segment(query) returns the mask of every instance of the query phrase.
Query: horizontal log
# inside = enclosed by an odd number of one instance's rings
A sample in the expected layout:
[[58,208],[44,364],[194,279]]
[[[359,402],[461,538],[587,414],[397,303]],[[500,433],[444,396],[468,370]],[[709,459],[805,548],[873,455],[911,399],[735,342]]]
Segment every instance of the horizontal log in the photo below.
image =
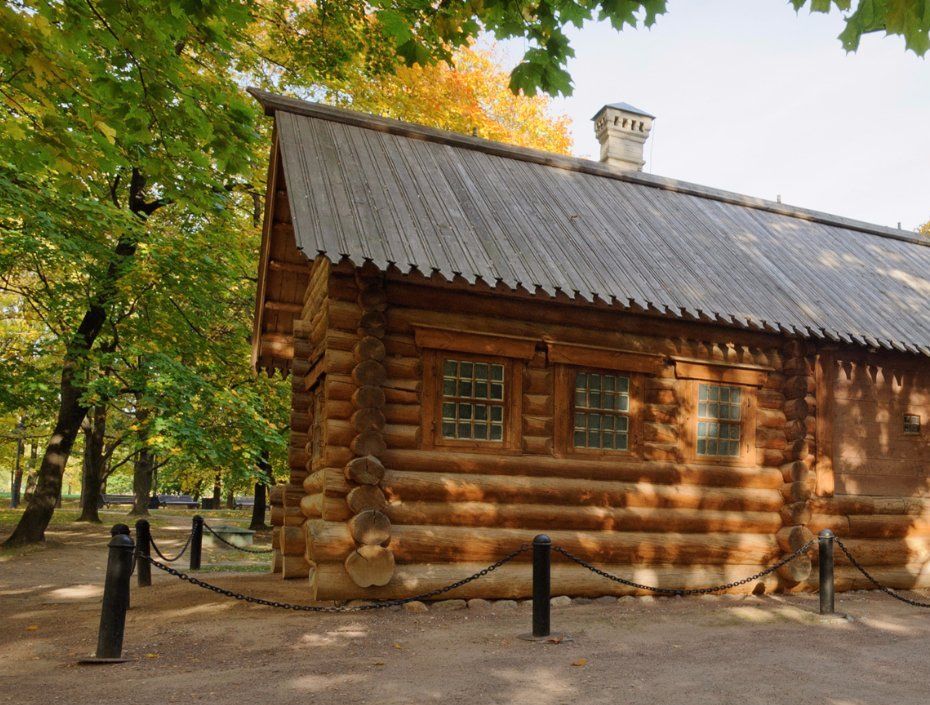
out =
[[363,409],[367,408],[382,409],[385,407],[385,395],[384,391],[380,386],[370,385],[365,385],[357,388],[352,394],[351,401],[355,409]]
[[842,538],[901,538],[917,536],[930,536],[930,517],[905,515],[854,515],[848,516],[828,515],[813,513],[808,527],[815,533],[828,528]]
[[383,411],[387,422],[391,424],[412,425],[419,425],[421,421],[421,407],[417,404],[388,404],[384,406]]
[[688,509],[622,508],[528,504],[510,504],[506,505],[484,502],[429,502],[392,500],[384,510],[394,524],[523,528],[544,530],[565,529],[619,531],[667,531],[693,533],[726,531],[753,533],[775,533],[781,526],[781,518],[777,512],[734,512]]
[[681,465],[674,463],[631,461],[605,462],[568,458],[508,456],[501,455],[444,451],[429,451],[390,449],[378,455],[388,469],[435,471],[439,466],[446,472],[583,478],[665,484],[780,489],[783,483],[780,471],[776,468],[721,466],[702,464]]
[[358,387],[349,375],[337,375],[333,374],[327,376],[325,391],[327,402],[328,403],[332,400],[351,401],[353,394]]
[[384,473],[382,484],[388,497],[393,500],[424,500],[440,502],[475,501],[506,503],[526,503],[571,505],[580,506],[682,508],[736,511],[754,511],[777,512],[782,506],[782,497],[777,489],[708,488],[691,485],[659,485],[646,482],[637,483],[569,478],[460,474],[437,472],[389,470]]
[[[316,563],[311,575],[311,600],[341,600],[358,598],[391,599],[408,597],[446,586],[486,567],[486,563],[460,563],[397,565],[389,583],[385,587],[361,589],[350,579],[341,563]],[[763,566],[718,566],[683,568],[604,564],[597,566],[635,582],[673,589],[706,587],[739,580],[757,573]],[[477,580],[443,594],[440,599],[521,599],[532,595],[532,569],[530,565],[510,563]],[[552,567],[551,594],[592,597],[611,595],[653,594],[613,582],[597,575],[580,566],[567,564],[559,560]],[[741,594],[772,592],[778,587],[778,579],[770,576],[761,580],[734,587],[730,592]]]
[[[580,532],[555,530],[547,533],[555,544],[586,560],[597,562],[682,565],[760,564],[775,563],[782,553],[772,535],[723,533],[695,534],[629,532]],[[490,563],[526,543],[530,543],[536,534],[535,530],[523,529],[390,525],[390,548],[401,563],[453,562],[470,561]],[[343,561],[356,547],[357,541],[345,523],[314,522],[309,528],[308,558],[318,562]],[[527,550],[516,560],[529,561],[533,556]]]
[[842,515],[851,514],[914,515],[930,514],[930,498],[880,497],[849,496],[819,497],[810,499],[811,506],[817,513]]
[[356,332],[362,313],[360,307],[354,303],[336,300],[328,300],[327,307],[329,319],[329,325],[333,328],[352,333]]
[[343,351],[353,351],[358,341],[357,335],[338,330],[331,329],[326,331],[325,340],[325,348]]
[[391,538],[391,524],[386,515],[377,510],[365,510],[351,517],[345,525],[354,543],[361,545],[386,545]]
[[420,401],[419,392],[419,386],[418,382],[414,389],[406,389],[395,386],[387,386],[383,387],[383,391],[386,403],[391,404],[396,404],[419,405]]
[[330,496],[345,496],[351,488],[346,479],[342,470],[335,468],[323,468],[308,475],[303,482],[303,488],[306,494],[326,494]]
[[384,427],[384,440],[388,448],[409,449],[414,449],[420,447],[420,441],[421,430],[419,425],[411,425],[389,424]]
[[396,355],[408,357],[416,357],[420,354],[413,336],[397,335],[391,335],[385,335],[382,342],[384,343],[386,353],[390,355]]

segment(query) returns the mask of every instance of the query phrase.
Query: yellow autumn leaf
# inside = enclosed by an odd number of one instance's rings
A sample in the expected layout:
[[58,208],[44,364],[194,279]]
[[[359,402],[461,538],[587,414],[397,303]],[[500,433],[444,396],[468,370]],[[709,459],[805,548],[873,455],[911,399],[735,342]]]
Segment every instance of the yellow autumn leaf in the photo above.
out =
[[586,665],[588,661],[586,658],[580,658],[572,662],[572,665],[578,667],[582,667]]
[[25,630],[28,631],[36,631],[39,629],[38,625],[32,624],[33,625],[28,625]]
[[116,131],[104,122],[98,119],[94,124],[97,128],[106,138],[110,144],[114,144],[115,142]]

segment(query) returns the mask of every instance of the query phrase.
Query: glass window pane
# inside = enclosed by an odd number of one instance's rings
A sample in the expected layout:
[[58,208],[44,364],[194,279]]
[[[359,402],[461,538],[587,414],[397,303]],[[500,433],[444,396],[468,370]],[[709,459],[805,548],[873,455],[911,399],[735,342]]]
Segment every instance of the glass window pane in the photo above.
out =
[[473,382],[470,380],[460,380],[458,386],[458,395],[465,397],[471,397],[473,393]]
[[491,413],[491,420],[499,422],[503,420],[503,407],[494,405],[490,407]]
[[488,407],[484,404],[476,404],[474,407],[474,415],[476,420],[486,420]]
[[582,429],[582,431],[574,431],[574,447],[585,447],[585,433]]
[[444,375],[447,376],[453,377],[457,376],[457,362],[453,360],[446,360],[444,363]]
[[474,375],[476,380],[484,380],[488,379],[488,367],[487,363],[476,363],[474,369]]
[[494,400],[503,400],[503,385],[499,383],[492,383],[490,386],[490,398]]
[[455,396],[456,388],[456,381],[453,379],[445,379],[443,385],[443,394],[446,396]]
[[448,418],[455,419],[455,403],[443,403],[442,410],[443,418]]
[[502,425],[492,425],[490,428],[490,440],[497,441],[502,440]]
[[498,381],[503,381],[503,366],[498,364],[491,364],[491,376],[493,380]]
[[447,438],[455,438],[455,426],[454,422],[446,422],[444,421],[442,425],[443,436]]

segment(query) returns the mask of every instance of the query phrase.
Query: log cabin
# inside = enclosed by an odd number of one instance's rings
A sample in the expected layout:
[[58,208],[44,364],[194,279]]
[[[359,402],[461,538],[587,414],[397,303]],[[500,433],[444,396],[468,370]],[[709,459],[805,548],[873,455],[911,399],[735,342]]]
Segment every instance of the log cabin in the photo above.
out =
[[[930,247],[915,234],[643,173],[642,154],[654,117],[625,103],[604,106],[593,119],[602,154],[599,162],[530,150],[252,90],[274,123],[254,325],[254,366],[291,375],[290,480],[271,494],[276,573],[304,580],[310,598],[328,600],[402,597],[440,587],[491,563],[541,532],[591,563],[631,579],[670,588],[699,587],[747,577],[795,550],[823,528],[833,529],[880,580],[898,588],[930,587],[930,456],[926,421],[930,416]],[[531,594],[529,554],[446,597],[518,598]],[[558,559],[553,566],[553,594],[588,596],[634,592]],[[816,548],[742,591],[806,590],[816,587]],[[869,587],[838,551],[837,588]]]

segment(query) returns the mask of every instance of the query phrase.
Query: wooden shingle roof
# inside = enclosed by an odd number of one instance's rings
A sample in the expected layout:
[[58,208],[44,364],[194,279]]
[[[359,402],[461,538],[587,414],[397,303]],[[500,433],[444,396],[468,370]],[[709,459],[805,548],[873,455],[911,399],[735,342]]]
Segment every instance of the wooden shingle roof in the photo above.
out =
[[275,119],[297,246],[310,258],[320,255],[430,275],[434,273],[554,295],[558,292],[661,312],[667,315],[930,355],[930,247],[910,233],[646,174],[624,172],[600,163],[525,149],[251,90]]

